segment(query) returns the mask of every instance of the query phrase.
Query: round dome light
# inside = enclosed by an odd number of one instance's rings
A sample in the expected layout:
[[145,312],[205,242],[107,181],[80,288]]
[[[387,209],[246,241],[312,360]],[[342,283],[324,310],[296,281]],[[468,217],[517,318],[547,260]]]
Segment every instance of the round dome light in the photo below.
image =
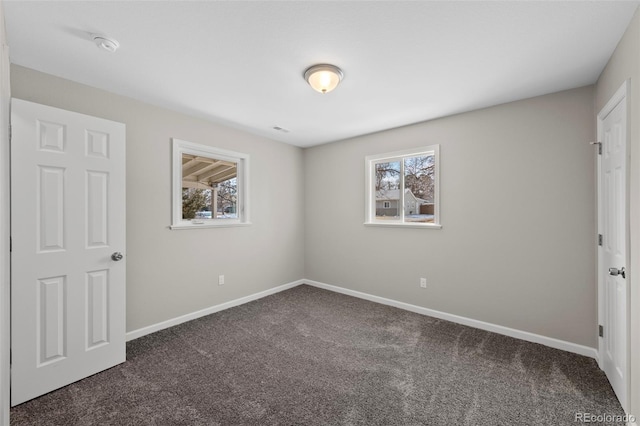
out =
[[313,89],[321,93],[325,94],[335,89],[344,76],[343,72],[336,66],[328,64],[317,64],[307,69],[304,74],[305,79]]

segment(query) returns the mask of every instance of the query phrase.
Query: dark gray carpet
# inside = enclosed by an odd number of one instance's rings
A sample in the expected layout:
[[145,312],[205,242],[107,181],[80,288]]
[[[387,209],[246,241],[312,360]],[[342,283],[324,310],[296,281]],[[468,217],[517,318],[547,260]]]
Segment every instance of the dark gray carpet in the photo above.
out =
[[11,409],[11,425],[418,425],[575,425],[575,413],[624,415],[607,380],[592,359],[304,285],[129,342],[126,363]]

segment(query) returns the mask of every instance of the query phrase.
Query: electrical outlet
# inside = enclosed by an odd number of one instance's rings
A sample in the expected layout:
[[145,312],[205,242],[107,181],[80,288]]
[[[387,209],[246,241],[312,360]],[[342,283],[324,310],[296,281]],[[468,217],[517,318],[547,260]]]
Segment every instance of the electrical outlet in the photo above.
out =
[[420,287],[423,288],[427,288],[427,279],[423,277],[421,278],[420,279]]
[[225,283],[225,276],[223,275],[219,275],[218,280],[218,285],[224,285]]

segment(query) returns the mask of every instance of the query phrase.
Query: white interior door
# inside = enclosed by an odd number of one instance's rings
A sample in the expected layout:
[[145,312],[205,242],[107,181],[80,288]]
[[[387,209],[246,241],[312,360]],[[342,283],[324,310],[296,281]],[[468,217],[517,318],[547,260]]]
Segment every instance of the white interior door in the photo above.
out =
[[20,100],[12,99],[11,182],[12,247],[11,320],[11,402],[13,406],[125,361],[125,260],[111,254],[125,250],[125,128],[123,124]]
[[599,138],[602,152],[600,156],[599,179],[600,192],[599,199],[599,226],[602,237],[602,244],[599,251],[599,286],[600,324],[604,327],[600,344],[600,357],[603,368],[623,408],[627,411],[627,356],[627,277],[625,268],[627,264],[627,223],[626,182],[627,140],[626,133],[627,125],[626,86],[599,115]]

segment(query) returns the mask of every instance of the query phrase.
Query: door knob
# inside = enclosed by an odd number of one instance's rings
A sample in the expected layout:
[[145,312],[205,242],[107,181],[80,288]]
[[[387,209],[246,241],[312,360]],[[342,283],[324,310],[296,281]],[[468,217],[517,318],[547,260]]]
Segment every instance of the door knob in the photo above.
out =
[[118,261],[122,260],[123,256],[124,255],[120,252],[115,252],[111,255],[111,259],[114,261]]
[[625,268],[623,267],[619,269],[614,267],[610,268],[609,269],[609,275],[613,276],[617,276],[619,275],[623,277],[621,278],[625,278]]

